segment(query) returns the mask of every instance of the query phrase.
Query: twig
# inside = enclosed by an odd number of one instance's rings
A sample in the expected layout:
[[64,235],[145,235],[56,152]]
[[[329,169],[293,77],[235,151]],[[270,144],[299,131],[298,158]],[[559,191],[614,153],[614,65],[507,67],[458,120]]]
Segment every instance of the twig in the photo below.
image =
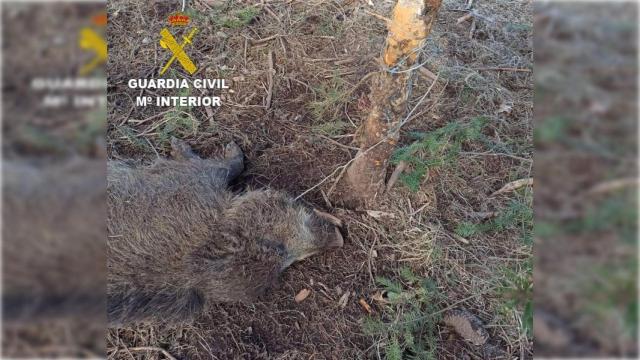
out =
[[[347,170],[349,165],[359,157],[360,155],[357,154],[356,156],[344,165],[344,167],[340,173],[337,177],[332,186],[329,190],[328,193],[329,195],[332,194],[341,178],[345,175],[344,174]],[[363,154],[365,153],[360,153]]]
[[326,136],[320,134],[316,134],[316,136],[317,136],[343,148],[351,150],[356,150],[356,151],[360,150],[359,148],[346,145],[343,144]]
[[351,95],[370,78],[379,72],[370,72],[361,79],[357,84],[353,86],[345,96],[349,96]]
[[365,9],[364,12],[383,21],[384,21],[387,23],[391,23],[392,21],[392,20],[388,18],[371,11]]
[[132,120],[128,122],[134,123],[137,125],[144,123],[151,120],[155,119],[164,115],[172,111],[173,111],[173,109],[169,109],[153,115],[147,118],[140,120]]
[[[308,193],[321,185],[334,175],[338,170],[342,170],[327,193],[330,195],[333,191],[348,168],[348,166],[358,158],[362,156],[393,137],[396,131],[399,131],[401,127],[409,121],[415,111],[431,91],[436,82],[435,79],[423,96],[419,100],[406,117],[398,125],[397,129],[391,131],[379,141],[365,150],[360,152],[353,158],[343,165],[338,167],[329,175],[313,186],[297,196],[294,200],[297,200]],[[371,73],[366,76],[371,75],[375,73]]]
[[150,140],[149,139],[145,137],[144,139],[145,139],[150,147],[151,147],[155,154],[157,159],[160,159],[160,156],[158,152],[152,144]]
[[346,168],[355,158],[355,157],[352,159],[344,165],[337,167],[333,172],[316,184],[299,195],[293,200],[297,200],[311,191],[315,189],[321,185],[326,181],[332,177],[336,172],[342,168]]
[[333,204],[330,201],[328,197],[325,193],[324,191],[320,190],[322,196],[326,204],[330,209],[333,208]]
[[201,0],[197,2],[201,5],[202,5],[206,8],[211,11],[212,10],[214,9],[206,3],[206,1]]
[[[401,127],[405,125],[412,117],[412,116],[415,111],[421,104],[429,94],[436,83],[439,77],[439,75],[438,74],[435,80],[434,78],[434,80],[425,93],[418,101],[405,118],[398,124],[398,128],[394,131],[400,131]],[[391,135],[394,132],[390,132]],[[382,139],[385,140],[387,139]],[[374,145],[375,146],[378,144]]]
[[375,279],[374,277],[372,267],[373,269],[373,262],[372,260],[374,251],[378,241],[378,236],[375,236],[374,241],[371,246],[368,252],[367,257],[368,271],[370,278],[371,284],[375,286]]
[[471,25],[469,32],[469,39],[473,39],[474,34],[477,26],[476,22],[476,18],[474,17],[473,17]]
[[282,23],[280,19],[276,13],[272,10],[271,10],[269,6],[265,5],[264,4],[263,9],[265,9],[267,13],[273,17],[278,23]]
[[[205,106],[204,108],[206,115],[206,119],[211,123],[213,122],[214,114],[214,112],[211,106]],[[208,95],[207,94],[206,91],[201,91],[201,95],[204,96]]]
[[451,236],[456,240],[457,240],[466,245],[470,244],[469,240],[468,240],[457,234],[453,232],[451,232]]
[[[128,350],[133,351],[158,351],[162,353],[165,357],[171,360],[178,360],[173,356],[169,353],[169,352],[162,348],[158,347],[145,346],[143,347],[138,347],[128,348]],[[121,349],[122,352],[125,349]]]
[[256,40],[251,40],[251,44],[254,45],[258,45],[278,38],[284,36],[280,34],[277,34],[264,38]]
[[308,62],[314,63],[315,62],[330,62],[339,61],[340,59],[341,58],[334,57],[332,58],[305,58],[304,60]]
[[527,68],[522,68],[502,67],[483,67],[481,68],[477,68],[474,70],[485,71],[500,71],[519,72],[532,72],[532,70]]
[[340,77],[353,74],[357,71],[353,70],[349,70],[351,71],[348,71],[340,73],[334,73],[327,75],[324,76],[325,79],[333,78],[337,76]]
[[505,185],[500,189],[496,191],[490,195],[492,197],[496,195],[504,193],[513,191],[525,186],[529,186],[533,185],[533,178],[524,178],[526,179],[521,179],[510,182]]
[[473,13],[468,13],[458,18],[456,22],[459,25],[466,21],[467,21],[473,18]]
[[419,69],[418,67],[418,72],[428,78],[433,81],[437,79],[437,75],[436,75],[431,71],[428,69],[424,67],[420,67]]
[[386,189],[386,193],[390,191],[406,168],[407,168],[408,164],[406,161],[400,161],[394,170],[387,183]]
[[[120,123],[119,125],[122,126],[126,123],[135,109],[135,107],[133,104],[132,106],[130,110]],[[142,96],[144,89],[141,89],[138,95],[138,97]],[[130,99],[132,100],[132,104],[133,102],[133,100],[130,96]]]
[[354,61],[355,59],[352,57],[348,57],[341,60],[338,60],[333,63],[336,65],[342,65],[350,63]]
[[247,51],[249,39],[245,37],[244,48],[243,56],[244,62],[244,67],[246,70],[247,66]]
[[487,152],[483,153],[477,152],[460,152],[461,155],[485,156],[502,156],[511,158],[519,160],[525,162],[530,162],[528,163],[534,162],[532,161],[534,160],[509,154],[503,153],[495,153]]
[[412,217],[419,213],[427,207],[431,203],[427,202],[426,203],[419,207],[417,210],[413,211],[410,215],[410,217]]
[[271,105],[273,93],[274,80],[273,77],[275,72],[274,65],[273,52],[270,50],[268,54],[268,65],[269,69],[268,72],[268,92],[266,100],[265,109],[269,109]]

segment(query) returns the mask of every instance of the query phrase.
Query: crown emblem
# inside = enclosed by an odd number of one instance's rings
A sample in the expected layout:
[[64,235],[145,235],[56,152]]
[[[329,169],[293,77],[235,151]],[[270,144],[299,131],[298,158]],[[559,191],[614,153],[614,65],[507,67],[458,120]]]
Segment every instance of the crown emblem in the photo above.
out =
[[169,25],[174,26],[187,26],[190,20],[189,16],[183,13],[179,12],[178,12],[169,16],[168,21]]

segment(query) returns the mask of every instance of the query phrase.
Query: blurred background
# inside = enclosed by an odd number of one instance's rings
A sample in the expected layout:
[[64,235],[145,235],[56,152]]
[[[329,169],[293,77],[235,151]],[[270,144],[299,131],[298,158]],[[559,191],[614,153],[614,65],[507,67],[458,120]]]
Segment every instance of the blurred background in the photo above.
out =
[[535,148],[534,167],[536,186],[534,194],[535,229],[534,302],[535,357],[612,358],[637,358],[637,330],[638,303],[637,278],[637,229],[638,47],[638,6],[637,2],[567,3],[538,3],[535,9]]
[[[100,43],[106,22],[103,3],[38,3],[2,2],[2,206],[2,355],[10,358],[102,357],[104,353],[105,225],[105,149],[106,83],[103,65],[106,43]],[[638,3],[571,3],[547,2],[535,6],[535,212],[534,323],[535,357],[570,358],[637,357],[638,291],[637,261]]]
[[106,115],[106,81],[104,71],[107,47],[103,37],[106,20],[103,3],[46,2],[40,3],[2,2],[2,201],[2,358],[95,358],[104,356],[105,306],[105,279],[106,193],[104,136]]

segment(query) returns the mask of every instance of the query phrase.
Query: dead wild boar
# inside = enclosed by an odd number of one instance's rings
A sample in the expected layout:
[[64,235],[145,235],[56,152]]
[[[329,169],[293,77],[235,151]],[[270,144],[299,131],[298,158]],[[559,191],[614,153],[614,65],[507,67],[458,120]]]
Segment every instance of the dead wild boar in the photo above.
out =
[[104,293],[106,273],[105,219],[106,215],[105,160],[75,157],[68,159],[15,158],[2,161],[3,206],[2,210],[3,224],[2,306],[4,323],[32,323],[54,319],[92,318],[96,323],[105,323],[104,308],[106,299]]
[[137,167],[114,161],[108,163],[108,276],[107,297],[109,322],[113,325],[142,321],[181,322],[191,320],[209,304],[219,302],[251,302],[275,283],[280,273],[294,262],[332,247],[342,247],[343,240],[338,229],[340,221],[330,215],[307,209],[282,192],[271,190],[255,190],[236,195],[227,190],[228,183],[240,174],[244,168],[242,150],[233,143],[226,146],[223,160],[202,159],[195,155],[186,143],[172,138],[173,160],[158,160],[153,165]]

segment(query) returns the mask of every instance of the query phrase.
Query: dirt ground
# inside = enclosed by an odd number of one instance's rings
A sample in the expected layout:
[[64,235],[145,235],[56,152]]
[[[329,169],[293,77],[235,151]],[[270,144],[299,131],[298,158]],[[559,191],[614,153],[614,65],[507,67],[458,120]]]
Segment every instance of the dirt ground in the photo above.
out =
[[535,282],[535,332],[537,356],[590,357],[637,357],[637,186],[637,166],[637,15],[637,4],[602,4],[567,4],[539,5],[537,9],[536,34],[536,179],[539,183],[535,196],[536,227]]
[[[345,221],[347,235],[344,248],[297,263],[284,273],[280,285],[255,304],[218,304],[193,324],[175,327],[142,325],[109,329],[106,341],[110,359],[164,359],[164,351],[179,359],[313,359],[418,358],[466,359],[487,358],[532,358],[531,315],[531,262],[532,195],[529,186],[492,196],[507,183],[532,177],[532,128],[533,94],[532,7],[529,1],[479,2],[474,8],[475,20],[459,23],[466,1],[446,0],[421,55],[424,67],[438,77],[425,101],[417,103],[434,81],[428,72],[416,71],[409,107],[416,106],[414,119],[403,128],[400,147],[423,144],[413,156],[411,169],[373,209],[337,209],[331,189],[339,175],[335,170],[356,155],[355,132],[369,111],[367,74],[381,69],[377,62],[387,34],[384,19],[391,13],[392,1],[289,1],[191,1],[186,11],[199,32],[188,53],[199,68],[191,78],[226,78],[234,92],[223,92],[223,106],[216,108],[159,109],[152,106],[136,107],[132,100],[139,95],[176,95],[176,90],[139,91],[126,87],[130,78],[158,78],[157,72],[170,55],[158,45],[159,33],[169,15],[179,9],[178,2],[112,0],[108,2],[109,80],[107,145],[110,158],[150,162],[158,156],[168,156],[170,135],[184,139],[203,157],[218,155],[226,142],[236,141],[246,154],[247,169],[233,189],[270,187],[281,189],[315,207],[329,211]],[[469,344],[440,321],[447,310],[463,307],[484,321],[493,351]],[[274,54],[272,100],[268,109],[269,53]],[[292,299],[303,288],[311,289],[311,295],[299,304]],[[165,77],[186,77],[178,67]]]

